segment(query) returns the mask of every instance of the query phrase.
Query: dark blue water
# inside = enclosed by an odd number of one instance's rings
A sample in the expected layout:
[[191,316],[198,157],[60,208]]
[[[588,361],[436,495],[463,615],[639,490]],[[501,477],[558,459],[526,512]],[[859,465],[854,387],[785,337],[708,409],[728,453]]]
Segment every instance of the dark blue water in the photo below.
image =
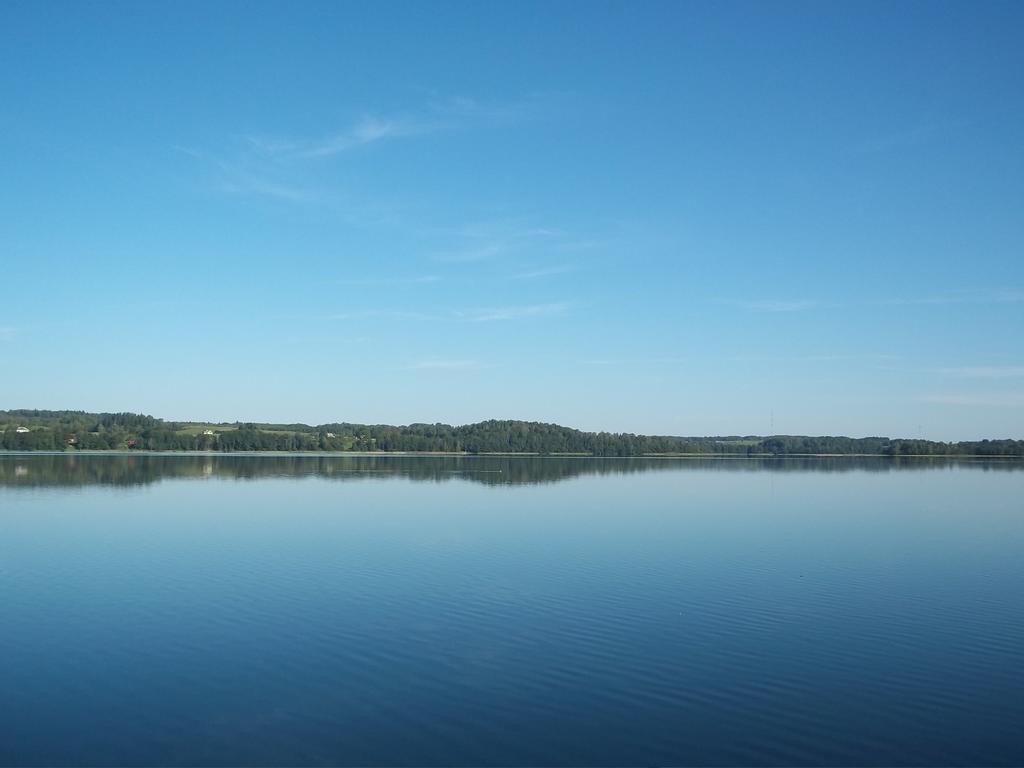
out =
[[0,456],[0,765],[45,765],[998,765],[1024,765],[1024,472],[1019,462],[751,461],[40,456]]

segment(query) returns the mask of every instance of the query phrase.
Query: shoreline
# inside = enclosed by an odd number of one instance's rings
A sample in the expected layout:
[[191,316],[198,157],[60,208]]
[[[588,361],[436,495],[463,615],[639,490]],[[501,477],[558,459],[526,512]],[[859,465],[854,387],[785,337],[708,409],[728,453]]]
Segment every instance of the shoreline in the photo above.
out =
[[931,459],[974,459],[1024,461],[1024,456],[973,454],[901,454],[897,455],[870,453],[793,453],[782,454],[762,453],[657,453],[620,456],[604,456],[581,453],[495,452],[373,451],[350,451],[245,451],[127,450],[111,449],[107,450],[0,450],[0,456],[81,456],[234,457],[268,457],[375,458],[437,458],[441,457],[460,458],[616,459],[717,459],[726,460],[751,459],[828,458]]

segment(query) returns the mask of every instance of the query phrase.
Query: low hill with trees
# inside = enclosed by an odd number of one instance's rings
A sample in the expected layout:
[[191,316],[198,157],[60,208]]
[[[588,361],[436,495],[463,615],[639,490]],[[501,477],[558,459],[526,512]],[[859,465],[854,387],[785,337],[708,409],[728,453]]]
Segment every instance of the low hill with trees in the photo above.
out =
[[738,455],[947,455],[1024,456],[1024,441],[1007,439],[955,443],[881,437],[854,438],[838,436],[737,436],[701,437],[649,436],[626,433],[588,432],[548,423],[507,420],[492,420],[458,426],[444,424],[374,425],[340,422],[312,426],[303,424],[174,422],[135,413],[90,413],[82,411],[0,410],[0,449],[18,451],[41,450],[127,450],[244,452],[248,451],[401,452],[571,454],[594,456],[634,456],[655,454]]

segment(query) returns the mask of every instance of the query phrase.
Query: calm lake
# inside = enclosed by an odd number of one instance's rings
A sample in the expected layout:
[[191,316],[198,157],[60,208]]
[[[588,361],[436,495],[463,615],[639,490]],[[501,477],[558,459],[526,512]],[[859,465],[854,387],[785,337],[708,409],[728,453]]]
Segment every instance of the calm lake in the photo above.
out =
[[872,765],[1024,765],[1024,462],[848,459],[728,460],[198,456],[0,455],[0,765]]

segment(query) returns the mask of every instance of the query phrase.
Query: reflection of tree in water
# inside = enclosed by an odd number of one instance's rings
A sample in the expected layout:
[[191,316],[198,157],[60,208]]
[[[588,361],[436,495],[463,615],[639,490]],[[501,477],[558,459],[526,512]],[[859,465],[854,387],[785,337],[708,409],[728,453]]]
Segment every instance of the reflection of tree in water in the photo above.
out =
[[1018,459],[994,459],[854,457],[722,459],[712,458],[681,459],[663,458],[608,459],[555,457],[470,457],[328,456],[118,455],[52,454],[16,455],[0,455],[0,487],[34,487],[99,485],[132,486],[145,485],[165,480],[207,478],[249,480],[272,477],[315,478],[346,481],[370,480],[396,476],[415,481],[439,482],[461,480],[490,485],[510,485],[551,483],[589,475],[614,475],[663,471],[886,472],[898,470],[931,471],[955,468],[988,471],[1010,471],[1024,469],[1024,462]]

